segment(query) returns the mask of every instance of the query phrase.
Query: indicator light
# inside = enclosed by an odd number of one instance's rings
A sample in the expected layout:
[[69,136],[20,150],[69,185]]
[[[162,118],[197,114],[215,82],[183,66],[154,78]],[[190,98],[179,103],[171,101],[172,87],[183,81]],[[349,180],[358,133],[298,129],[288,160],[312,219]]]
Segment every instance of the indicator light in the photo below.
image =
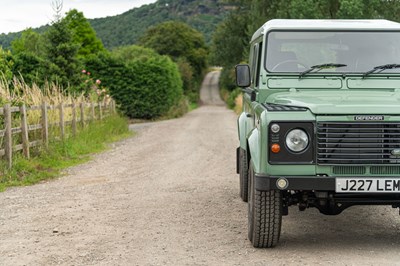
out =
[[279,153],[280,151],[280,145],[278,144],[273,144],[271,147],[271,151],[274,153]]

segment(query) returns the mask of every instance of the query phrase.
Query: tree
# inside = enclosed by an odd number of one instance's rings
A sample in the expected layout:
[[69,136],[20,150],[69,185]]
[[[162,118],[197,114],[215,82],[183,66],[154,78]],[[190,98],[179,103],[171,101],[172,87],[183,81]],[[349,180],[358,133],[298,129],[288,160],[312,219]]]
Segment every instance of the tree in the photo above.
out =
[[74,9],[66,13],[66,17],[64,19],[67,25],[67,28],[71,31],[72,35],[72,42],[78,46],[79,46],[78,53],[78,57],[83,57],[87,56],[91,54],[96,54],[105,50],[101,40],[97,38],[96,33],[87,20],[84,16],[82,12],[80,12]]
[[3,50],[0,46],[0,79],[11,80],[12,80],[12,67],[14,62],[13,61],[12,55],[10,51],[7,51]]
[[112,52],[113,57],[119,60],[127,62],[143,61],[147,61],[150,58],[160,56],[152,49],[146,48],[134,45],[130,46],[125,46],[114,49]]
[[36,32],[31,29],[26,29],[28,30],[23,31],[20,38],[16,39],[11,43],[12,47],[14,62],[12,69],[13,75],[18,76],[22,76],[25,82],[29,84],[35,83],[40,85],[45,83],[45,72],[44,61],[45,53],[43,36]]
[[234,12],[229,15],[224,22],[219,25],[215,31],[213,36],[212,57],[213,63],[217,65],[225,67],[229,67],[238,63],[243,59],[243,54],[244,48],[247,44],[249,40],[247,33],[248,17],[244,12],[237,10],[237,12]]
[[22,32],[21,37],[12,41],[11,46],[13,54],[27,53],[41,57],[43,57],[45,52],[44,49],[44,43],[43,36],[36,32],[31,28],[28,29]]
[[162,55],[170,55],[175,61],[179,58],[186,58],[195,71],[195,77],[201,77],[207,65],[207,61],[208,51],[202,34],[185,23],[173,21],[169,21],[157,25],[148,29],[140,40],[140,44],[153,49]]
[[46,48],[47,80],[56,82],[63,87],[66,88],[70,85],[74,85],[79,83],[79,76],[80,70],[79,63],[77,59],[77,55],[79,47],[73,42],[72,33],[68,27],[66,20],[62,19],[53,23],[45,35],[46,41],[45,50]]
[[249,38],[247,28],[249,20],[247,7],[241,4],[238,8],[231,12],[223,22],[219,24],[213,36],[212,55],[212,62],[216,65],[222,66],[223,68],[220,79],[220,86],[227,89],[231,90],[235,89],[233,73],[234,66],[243,60],[246,51],[247,43],[249,42]]
[[162,23],[148,29],[139,41],[143,46],[151,48],[155,50],[160,54],[170,56],[178,65],[183,85],[184,92],[191,102],[197,102],[199,98],[199,90],[200,84],[207,66],[208,50],[202,34],[185,23],[173,21]]

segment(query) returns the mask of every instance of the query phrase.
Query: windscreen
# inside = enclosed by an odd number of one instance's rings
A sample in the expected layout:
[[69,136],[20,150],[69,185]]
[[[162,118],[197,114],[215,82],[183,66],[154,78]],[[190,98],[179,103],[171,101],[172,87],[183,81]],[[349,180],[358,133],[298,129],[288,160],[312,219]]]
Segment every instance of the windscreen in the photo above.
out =
[[[391,32],[351,31],[344,32],[322,31],[272,31],[267,36],[266,70],[270,72],[291,72],[298,73],[304,71],[317,65],[326,64],[338,64],[347,66],[335,67],[325,67],[318,70],[318,73],[334,72],[343,73],[362,73],[370,70],[378,66],[389,64],[400,64],[400,32]],[[392,69],[385,69],[384,73],[400,73],[400,68],[394,68]]]

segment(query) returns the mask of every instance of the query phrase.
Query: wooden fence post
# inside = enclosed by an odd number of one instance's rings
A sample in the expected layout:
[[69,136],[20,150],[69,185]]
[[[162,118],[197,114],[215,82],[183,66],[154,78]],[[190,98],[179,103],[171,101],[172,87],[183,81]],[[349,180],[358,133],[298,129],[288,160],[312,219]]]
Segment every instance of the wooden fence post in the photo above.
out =
[[102,120],[103,118],[102,108],[102,104],[103,103],[99,102],[99,119]]
[[84,104],[82,101],[80,104],[80,120],[82,128],[85,126],[84,110]]
[[65,136],[65,131],[64,114],[64,106],[62,102],[61,102],[59,106],[59,115],[60,129],[61,139],[64,140]]
[[21,124],[21,129],[22,139],[23,151],[24,155],[28,160],[30,157],[30,153],[29,134],[29,129],[27,123],[27,116],[26,107],[24,103],[21,107],[20,105]]
[[95,106],[94,102],[91,102],[91,120],[94,121],[95,119]]
[[5,136],[4,134],[5,140],[5,154],[8,165],[8,168],[11,169],[12,165],[12,125],[11,108],[10,104],[6,104],[5,106],[4,104],[4,116],[5,132]]
[[49,137],[48,126],[47,110],[47,106],[46,102],[43,102],[42,107],[42,136],[43,142],[46,148],[48,148]]
[[77,125],[76,127],[77,122],[76,111],[76,105],[74,101],[72,104],[72,132],[73,136],[76,136],[77,132]]

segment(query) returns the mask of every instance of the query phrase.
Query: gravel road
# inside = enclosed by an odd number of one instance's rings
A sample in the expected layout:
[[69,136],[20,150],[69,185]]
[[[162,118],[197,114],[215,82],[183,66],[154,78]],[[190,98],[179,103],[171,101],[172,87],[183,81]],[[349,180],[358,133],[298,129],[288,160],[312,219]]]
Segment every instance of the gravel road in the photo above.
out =
[[400,218],[397,210],[389,207],[352,207],[339,216],[322,216],[313,208],[300,213],[295,207],[289,209],[290,215],[283,218],[283,225],[280,245],[273,249],[254,249],[247,239],[247,206],[239,198],[238,177],[235,172],[235,149],[238,143],[236,129],[236,115],[222,105],[217,92],[218,72],[212,72],[205,78],[202,94],[204,105],[180,119],[133,126],[139,133],[134,137],[117,143],[108,151],[95,156],[93,161],[70,169],[61,178],[29,187],[13,188],[0,194],[0,265],[332,265],[400,265]]

